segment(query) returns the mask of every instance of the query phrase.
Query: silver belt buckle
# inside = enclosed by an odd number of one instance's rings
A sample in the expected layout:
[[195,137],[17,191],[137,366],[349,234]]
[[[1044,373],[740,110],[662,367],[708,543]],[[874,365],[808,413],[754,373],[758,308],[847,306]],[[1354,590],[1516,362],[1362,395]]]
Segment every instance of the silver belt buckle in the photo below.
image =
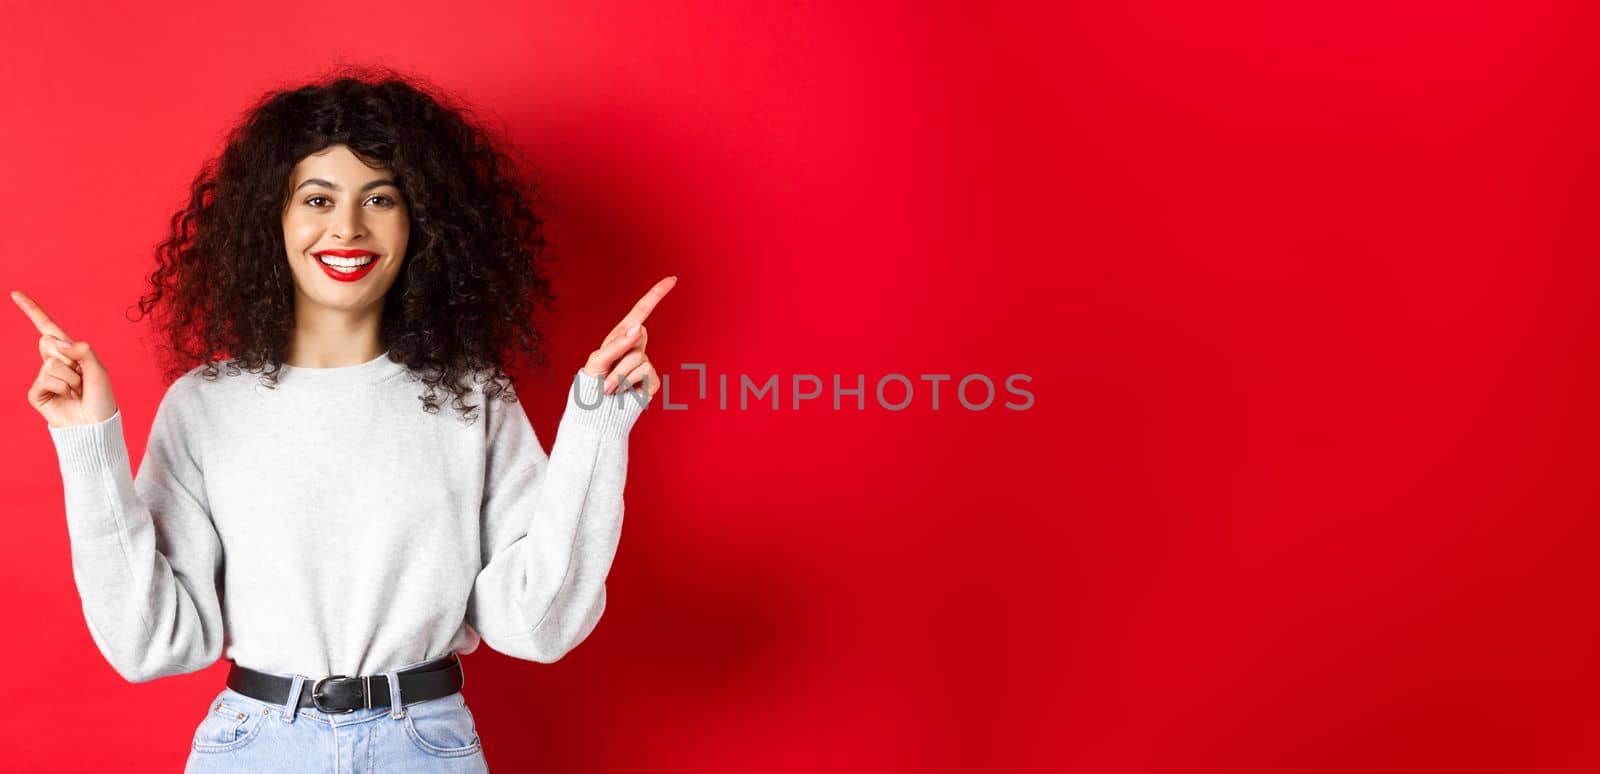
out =
[[[342,675],[334,675],[315,680],[312,689],[312,697],[314,706],[322,712],[330,714],[342,714],[354,712],[355,708],[336,709],[325,707],[322,703],[322,687],[325,682],[338,679],[350,679],[350,676]],[[370,704],[370,694],[366,699]]]

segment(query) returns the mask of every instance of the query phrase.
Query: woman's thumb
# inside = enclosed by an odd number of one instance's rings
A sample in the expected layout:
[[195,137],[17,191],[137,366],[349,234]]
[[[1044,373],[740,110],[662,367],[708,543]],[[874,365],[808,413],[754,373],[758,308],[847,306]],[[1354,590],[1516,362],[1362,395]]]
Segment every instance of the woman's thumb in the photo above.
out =
[[80,339],[60,348],[63,352],[78,362],[85,377],[98,377],[105,372],[89,343],[85,340]]

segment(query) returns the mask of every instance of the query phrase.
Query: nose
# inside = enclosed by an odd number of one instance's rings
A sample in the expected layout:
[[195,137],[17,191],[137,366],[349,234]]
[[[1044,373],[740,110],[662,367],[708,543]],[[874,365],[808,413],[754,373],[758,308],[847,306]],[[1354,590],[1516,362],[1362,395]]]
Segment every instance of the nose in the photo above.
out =
[[358,206],[347,209],[334,220],[332,227],[332,236],[338,239],[348,241],[364,236],[365,232],[362,216],[362,209]]

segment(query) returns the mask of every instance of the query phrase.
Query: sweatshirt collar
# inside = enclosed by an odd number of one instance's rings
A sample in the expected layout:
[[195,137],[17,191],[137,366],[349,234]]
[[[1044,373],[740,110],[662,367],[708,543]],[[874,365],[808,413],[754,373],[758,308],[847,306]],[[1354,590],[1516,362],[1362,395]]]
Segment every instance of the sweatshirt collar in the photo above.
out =
[[280,364],[277,380],[279,384],[324,387],[353,387],[377,383],[407,370],[405,365],[392,360],[387,350],[375,358],[360,364],[327,368],[296,367],[285,362]]

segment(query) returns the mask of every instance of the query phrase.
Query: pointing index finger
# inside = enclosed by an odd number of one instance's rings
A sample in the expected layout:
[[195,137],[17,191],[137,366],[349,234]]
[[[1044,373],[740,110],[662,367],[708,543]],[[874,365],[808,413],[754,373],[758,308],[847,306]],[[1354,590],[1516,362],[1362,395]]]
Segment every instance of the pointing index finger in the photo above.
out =
[[671,276],[660,281],[638,301],[626,316],[622,319],[620,326],[625,330],[644,321],[653,310],[658,302],[675,286],[677,276]]
[[25,294],[20,291],[12,291],[11,296],[15,302],[30,319],[42,334],[48,334],[67,341],[73,341],[48,315],[40,306]]

